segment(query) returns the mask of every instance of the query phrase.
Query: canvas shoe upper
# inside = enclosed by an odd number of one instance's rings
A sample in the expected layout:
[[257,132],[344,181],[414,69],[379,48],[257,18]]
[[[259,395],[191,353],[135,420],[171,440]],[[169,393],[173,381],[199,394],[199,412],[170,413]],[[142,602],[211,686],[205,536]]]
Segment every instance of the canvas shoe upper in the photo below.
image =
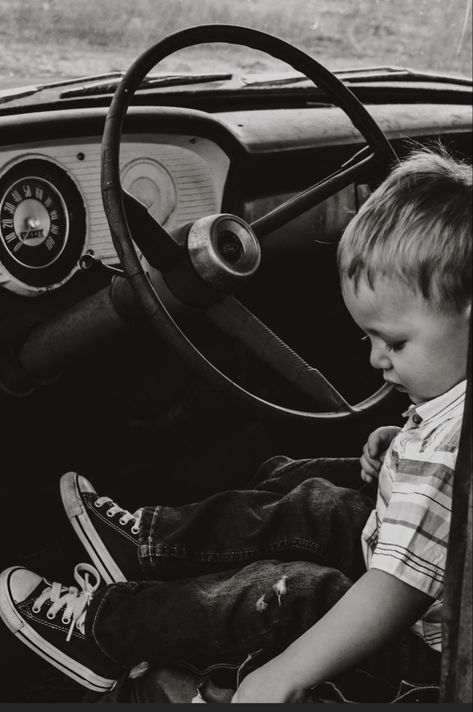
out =
[[91,483],[85,478],[73,472],[68,472],[61,477],[60,486],[62,501],[67,515],[75,531],[104,580],[109,583],[131,580],[140,580],[142,576],[138,555],[139,533],[141,510],[133,514],[119,506],[108,497],[98,495]]
[[77,586],[67,586],[57,582],[51,582],[20,566],[8,568],[0,574],[0,617],[18,639],[51,664],[88,689],[103,693],[112,687],[123,670],[104,655],[101,650],[85,637],[84,624],[87,610],[94,594],[100,585],[100,576],[93,566],[85,563],[75,566],[74,575]]

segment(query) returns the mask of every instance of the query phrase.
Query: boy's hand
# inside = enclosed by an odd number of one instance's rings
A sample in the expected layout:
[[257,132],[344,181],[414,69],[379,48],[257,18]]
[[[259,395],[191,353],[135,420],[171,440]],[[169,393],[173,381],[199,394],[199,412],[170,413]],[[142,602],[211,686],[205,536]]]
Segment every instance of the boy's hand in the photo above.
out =
[[307,694],[312,688],[352,667],[381,649],[409,628],[427,609],[434,599],[384,571],[373,568],[360,577],[323,617],[278,655],[244,678],[233,697],[231,702],[244,703],[295,703],[307,701]]
[[368,439],[363,448],[363,453],[360,459],[361,469],[361,479],[368,483],[378,478],[379,472],[387,450],[394,437],[400,432],[401,428],[397,426],[385,426],[378,428],[369,435]]
[[295,703],[302,702],[304,698],[304,692],[292,689],[290,683],[290,675],[288,670],[278,662],[280,658],[276,657],[257,669],[247,675],[240,684],[231,701],[233,703]]

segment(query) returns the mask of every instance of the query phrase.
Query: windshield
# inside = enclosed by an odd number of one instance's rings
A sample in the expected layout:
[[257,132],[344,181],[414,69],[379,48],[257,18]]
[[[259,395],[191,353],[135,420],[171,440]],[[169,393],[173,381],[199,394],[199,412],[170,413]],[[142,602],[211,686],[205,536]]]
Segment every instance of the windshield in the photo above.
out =
[[[425,71],[471,76],[471,0],[131,0],[0,0],[1,28],[1,54],[0,77],[2,87],[64,77],[83,76],[125,69],[144,50],[168,34],[188,26],[209,23],[230,23],[248,26],[274,34],[303,49],[331,69],[341,69],[391,65]],[[264,55],[245,48],[209,45],[181,50],[158,65],[156,71],[170,73],[232,72],[245,74],[287,70],[286,66]]]

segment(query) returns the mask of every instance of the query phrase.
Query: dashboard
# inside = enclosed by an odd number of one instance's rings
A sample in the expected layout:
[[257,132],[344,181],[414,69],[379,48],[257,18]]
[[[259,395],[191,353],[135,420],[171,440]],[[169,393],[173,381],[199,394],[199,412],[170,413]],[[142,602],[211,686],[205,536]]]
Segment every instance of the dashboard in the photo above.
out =
[[[224,111],[213,114],[192,109],[132,107],[120,150],[122,187],[145,205],[151,216],[172,231],[199,218],[226,210],[251,221],[330,172],[353,154],[362,138],[342,111],[333,107]],[[88,255],[106,266],[118,263],[101,197],[101,132],[106,111],[99,108],[17,115],[14,121],[0,116],[2,143],[0,147],[0,287],[21,297],[37,297],[54,292],[85,268]],[[399,152],[402,142],[445,140],[467,154],[471,133],[471,106],[416,104],[379,104],[367,108]],[[354,186],[301,218],[295,229],[290,224],[292,250],[317,224],[316,240],[336,239],[366,191],[366,186]],[[286,244],[288,229],[273,235],[272,247]]]

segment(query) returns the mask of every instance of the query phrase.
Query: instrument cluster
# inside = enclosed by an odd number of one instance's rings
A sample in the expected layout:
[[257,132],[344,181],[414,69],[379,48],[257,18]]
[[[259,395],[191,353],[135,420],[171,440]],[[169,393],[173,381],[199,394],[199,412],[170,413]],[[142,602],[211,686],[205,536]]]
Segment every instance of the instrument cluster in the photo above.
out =
[[[22,295],[33,297],[58,288],[70,279],[80,268],[81,257],[87,253],[106,264],[118,263],[102,203],[100,183],[100,137],[11,146],[0,150],[0,286]],[[121,148],[120,159],[122,187],[143,203],[152,217],[169,230],[206,215],[220,212],[223,192],[229,166],[228,156],[214,143],[204,137],[169,135],[125,135]]]

